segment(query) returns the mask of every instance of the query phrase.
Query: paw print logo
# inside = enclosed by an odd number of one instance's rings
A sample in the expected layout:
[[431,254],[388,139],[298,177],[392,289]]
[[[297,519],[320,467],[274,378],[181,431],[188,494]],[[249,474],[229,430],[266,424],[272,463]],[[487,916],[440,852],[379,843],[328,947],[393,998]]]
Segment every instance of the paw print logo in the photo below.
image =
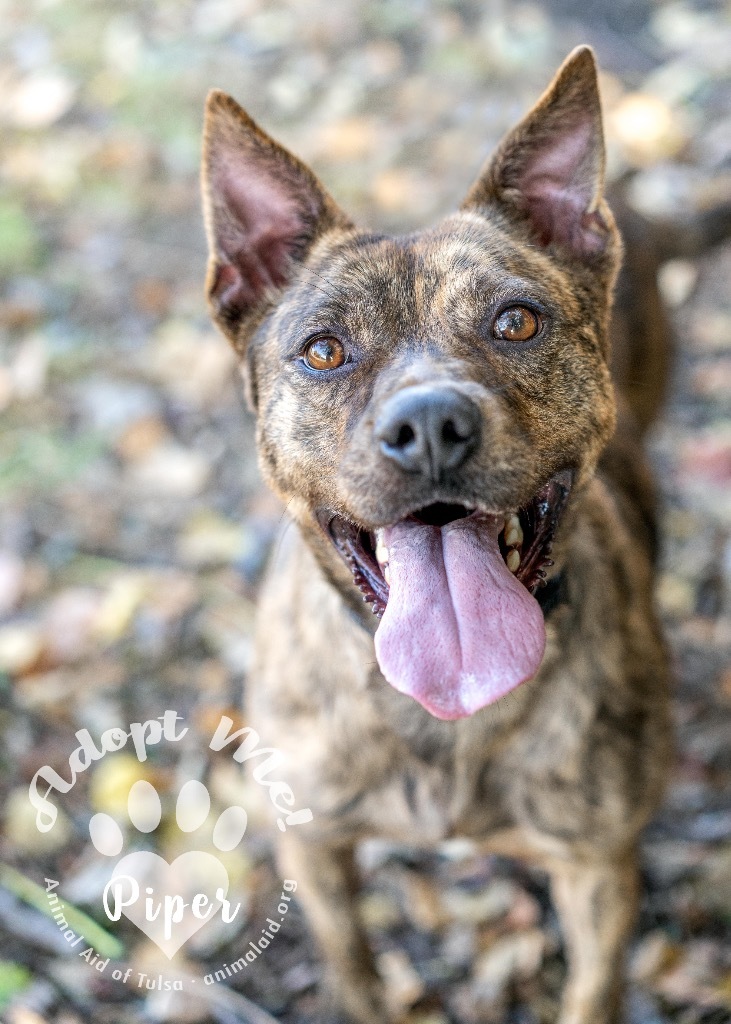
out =
[[[201,850],[186,851],[170,863],[154,852],[143,850],[127,853],[117,862],[104,891],[104,909],[110,919],[116,921],[123,914],[142,931],[171,959],[185,942],[219,912],[227,922],[233,920],[241,908],[227,899],[229,879],[225,866],[214,854]],[[208,790],[202,783],[193,780],[182,785],[176,802],[175,817],[180,832],[194,834],[200,830],[209,817],[211,806]],[[129,792],[127,810],[131,825],[140,833],[152,833],[159,826],[162,816],[161,801],[156,789],[148,781],[141,780],[134,783]],[[222,853],[234,850],[243,838],[247,823],[246,811],[241,806],[231,805],[218,816],[213,828],[212,845]],[[90,839],[98,853],[110,858],[118,857],[123,852],[124,836],[118,823],[109,814],[97,813],[89,822]]]

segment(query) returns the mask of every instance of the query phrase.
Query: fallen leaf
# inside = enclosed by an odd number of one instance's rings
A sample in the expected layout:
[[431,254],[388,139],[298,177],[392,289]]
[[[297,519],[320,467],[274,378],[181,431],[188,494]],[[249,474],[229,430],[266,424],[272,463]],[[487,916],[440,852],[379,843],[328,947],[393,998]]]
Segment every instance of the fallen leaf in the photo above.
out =
[[[20,1005],[12,1006],[8,1009],[7,1024],[47,1024],[47,1019],[28,1007]],[[2,979],[0,976],[0,1009],[2,1006],[2,988],[3,986]]]
[[359,895],[359,913],[367,929],[384,931],[402,922],[402,916],[396,901],[379,890]]
[[385,986],[387,1003],[396,1010],[413,1005],[424,994],[424,985],[406,953],[400,949],[392,949],[383,952],[377,958],[378,971],[382,978]]
[[46,380],[48,364],[48,354],[46,340],[43,334],[36,331],[25,338],[16,353],[11,369],[13,393],[15,398],[22,400],[27,400],[36,398],[43,392]]
[[44,647],[41,629],[37,624],[29,623],[19,624],[10,624],[0,627],[0,671],[4,671],[12,675],[18,675],[28,672],[38,664]]
[[143,459],[148,456],[165,441],[169,440],[169,433],[167,427],[159,417],[152,415],[145,415],[134,421],[124,428],[117,439],[115,446],[116,451],[122,459],[128,462],[135,462]]
[[404,890],[404,897],[403,904],[406,915],[414,926],[425,931],[435,931],[449,922],[450,915],[443,902],[434,880],[418,872],[408,871],[401,875],[400,880]]
[[680,306],[689,299],[697,283],[699,274],[697,266],[689,260],[673,259],[663,263],[658,272],[658,283],[662,297],[667,304],[675,308]]
[[516,888],[513,882],[502,879],[494,879],[477,891],[467,891],[461,888],[454,888],[446,891],[442,897],[445,908],[456,920],[477,924],[493,921],[502,917],[509,912],[514,900]]
[[62,117],[70,108],[75,98],[76,87],[70,79],[62,74],[51,72],[43,72],[30,75],[20,82],[6,98],[1,109],[5,120],[19,127],[34,129],[47,128]]
[[377,175],[371,187],[371,194],[378,207],[387,212],[399,212],[417,207],[426,200],[424,182],[421,176],[409,168],[390,168]]
[[22,854],[51,853],[63,848],[69,840],[72,834],[71,823],[62,808],[57,807],[58,814],[53,826],[48,832],[41,832],[36,825],[37,812],[30,801],[27,785],[12,789],[5,803],[4,820],[4,835],[17,851]]
[[665,933],[660,930],[655,930],[642,937],[636,946],[631,956],[630,965],[630,975],[637,981],[647,984],[659,975],[676,965],[682,955],[682,949],[671,942]]
[[129,573],[115,579],[100,601],[94,618],[93,629],[94,633],[106,642],[112,642],[120,638],[127,630],[146,593],[147,585],[144,576],[138,573]]
[[244,544],[244,529],[242,525],[209,511],[199,513],[186,524],[178,540],[178,555],[184,563],[193,566],[211,566],[231,563],[242,551]]
[[164,316],[169,312],[173,296],[171,286],[166,282],[159,279],[150,278],[141,281],[135,286],[134,293],[136,305],[142,312],[152,316]]
[[609,136],[617,139],[622,147],[626,159],[635,166],[641,166],[676,155],[687,142],[687,133],[682,129],[683,121],[682,115],[658,97],[647,93],[629,93],[621,99],[606,118]]
[[158,446],[128,468],[128,478],[133,488],[148,494],[164,495],[177,498],[193,497],[201,491],[209,477],[210,467],[204,456],[198,452],[170,442]]
[[90,653],[93,648],[97,617],[102,601],[102,594],[94,588],[82,587],[70,587],[54,595],[44,614],[43,625],[46,652],[52,664],[74,663],[81,660]]
[[115,817],[125,819],[127,812],[127,801],[132,784],[140,780],[152,781],[152,773],[149,764],[140,762],[134,755],[121,752],[103,758],[96,766],[89,785],[89,802],[94,811],[105,812]]
[[497,940],[488,951],[480,955],[474,964],[473,979],[473,989],[477,998],[492,1003],[499,998],[510,981],[516,978],[526,979],[536,974],[542,963],[546,940],[542,930],[532,929],[527,931],[508,935]]
[[378,123],[374,118],[364,117],[350,117],[330,122],[321,129],[317,140],[314,145],[315,152],[320,159],[338,162],[349,162],[365,159],[377,149],[381,132]]

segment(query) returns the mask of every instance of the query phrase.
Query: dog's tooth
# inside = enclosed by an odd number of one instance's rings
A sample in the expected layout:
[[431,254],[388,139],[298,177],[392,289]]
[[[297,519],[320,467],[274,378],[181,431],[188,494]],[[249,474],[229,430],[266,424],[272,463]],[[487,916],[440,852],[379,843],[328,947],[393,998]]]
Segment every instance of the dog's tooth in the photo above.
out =
[[387,563],[389,559],[389,552],[384,540],[382,531],[378,531],[376,534],[377,543],[375,552],[378,563],[382,565]]
[[507,566],[511,573],[515,573],[519,568],[521,560],[519,552],[513,548],[507,553],[506,562]]
[[383,572],[384,578],[388,586],[390,587],[391,583],[390,573],[390,569],[388,564],[383,565]]
[[504,539],[506,547],[517,547],[522,544],[524,538],[522,528],[518,516],[514,514],[506,518],[504,532]]

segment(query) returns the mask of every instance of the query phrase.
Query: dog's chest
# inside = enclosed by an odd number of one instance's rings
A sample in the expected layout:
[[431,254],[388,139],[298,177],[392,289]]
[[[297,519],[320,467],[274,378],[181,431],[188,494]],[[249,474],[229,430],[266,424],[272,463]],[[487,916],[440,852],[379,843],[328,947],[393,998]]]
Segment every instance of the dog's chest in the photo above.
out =
[[394,841],[430,845],[458,836],[481,840],[508,824],[510,820],[500,796],[499,765],[484,757],[468,760],[458,756],[444,759],[441,763],[428,764],[418,757],[405,744],[397,743],[393,756],[388,757],[382,748],[379,752],[381,770],[375,779],[371,766],[363,768],[363,774],[370,777],[370,784],[343,807],[344,815],[357,825],[361,834],[380,836]]

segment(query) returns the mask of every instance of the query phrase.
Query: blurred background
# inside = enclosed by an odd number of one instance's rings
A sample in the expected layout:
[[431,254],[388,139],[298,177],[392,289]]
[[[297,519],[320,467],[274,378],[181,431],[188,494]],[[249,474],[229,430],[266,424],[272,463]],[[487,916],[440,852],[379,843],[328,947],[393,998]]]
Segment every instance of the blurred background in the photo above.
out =
[[[204,97],[214,85],[232,93],[276,137],[312,164],[339,202],[364,224],[393,231],[420,225],[456,204],[497,139],[536,99],[567,52],[577,43],[591,42],[601,63],[611,177],[627,179],[628,200],[651,219],[681,222],[731,199],[731,21],[724,3],[648,0],[547,0],[543,2],[250,0],[0,0],[0,815],[0,1016],[10,1024],[167,1021],[313,1022],[319,966],[295,907],[273,950],[242,975],[197,996],[140,991],[89,968],[64,941],[33,884],[60,878],[65,902],[103,925],[96,946],[139,970],[169,969],[154,946],[127,921],[115,928],[99,912],[108,867],[87,841],[90,814],[102,810],[124,821],[129,785],[144,777],[162,794],[168,814],[150,841],[170,861],[178,846],[170,814],[181,780],[202,778],[218,809],[250,798],[226,751],[206,762],[204,747],[223,712],[240,724],[256,586],[282,512],[259,483],[251,430],[231,352],[207,321],[202,294],[205,248],[199,208],[198,167]],[[650,443],[663,498],[663,551],[658,597],[676,665],[679,758],[664,809],[647,833],[644,851],[645,892],[639,934],[630,954],[632,1024],[723,1024],[731,1014],[731,243],[690,258],[682,251],[662,266],[659,280],[678,346],[671,398]],[[547,1024],[554,1020],[564,968],[558,929],[541,876],[454,844],[438,854],[378,847],[365,854],[362,908],[392,998],[414,1024]],[[159,749],[143,765],[126,750],[106,757],[64,797],[55,829],[40,835],[27,796],[28,781],[43,763],[64,771],[79,728],[92,732],[157,716],[168,707],[185,716],[191,731],[177,753]],[[275,820],[252,809],[243,851],[228,861],[233,887],[248,911],[233,926],[203,928],[174,963],[191,975],[239,956],[281,888],[269,851]]]

